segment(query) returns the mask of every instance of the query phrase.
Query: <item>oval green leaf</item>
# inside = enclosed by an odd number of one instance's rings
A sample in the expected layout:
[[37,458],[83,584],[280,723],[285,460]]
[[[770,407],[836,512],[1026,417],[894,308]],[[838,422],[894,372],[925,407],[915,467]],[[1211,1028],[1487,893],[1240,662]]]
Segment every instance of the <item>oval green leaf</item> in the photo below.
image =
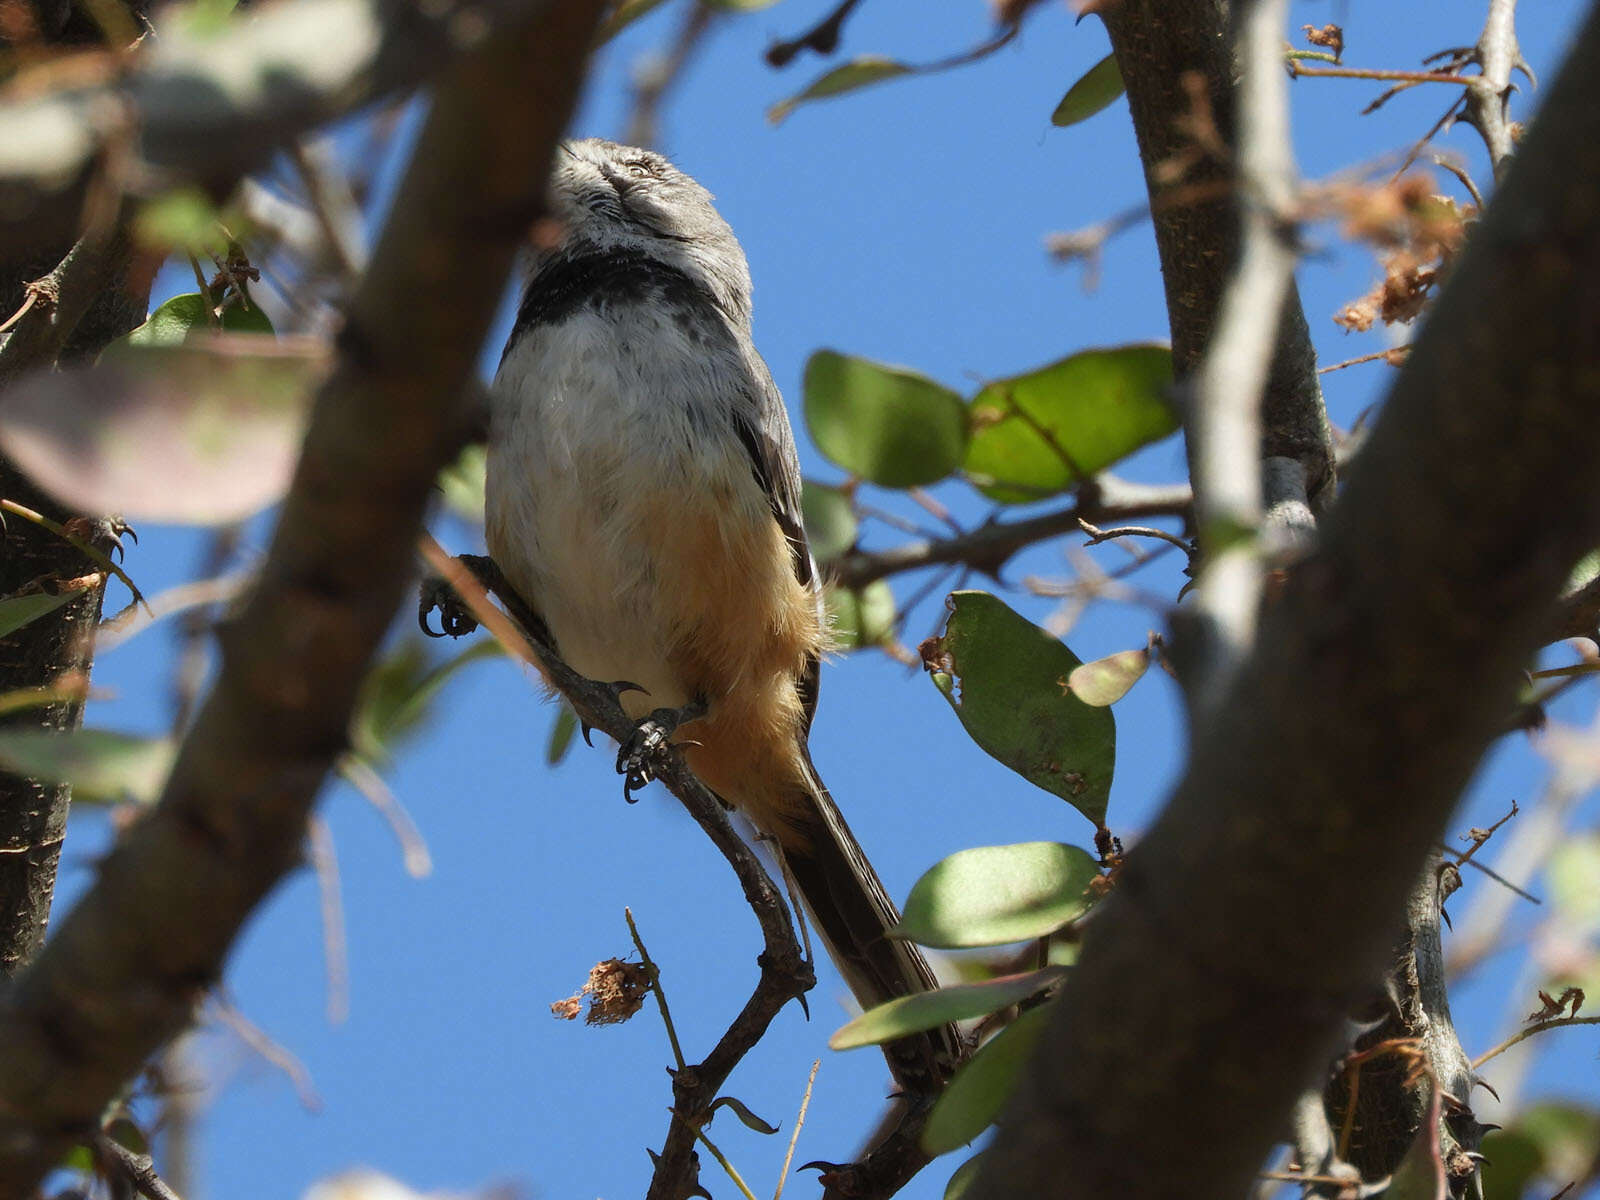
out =
[[857,537],[859,525],[850,496],[840,488],[804,480],[802,492],[802,512],[804,526],[813,556],[820,563],[840,557],[853,547]]
[[1048,967],[1035,971],[998,977],[980,982],[954,985],[898,998],[868,1010],[836,1031],[829,1039],[829,1046],[837,1051],[887,1042],[920,1031],[938,1028],[946,1023],[983,1017],[1015,1004],[1066,978],[1066,968]]
[[35,620],[55,610],[82,593],[86,589],[79,587],[56,593],[35,593],[0,598],[0,637],[5,637]]
[[857,592],[829,586],[825,592],[825,602],[830,622],[833,648],[843,651],[881,645],[892,637],[896,610],[893,592],[886,580],[877,580]]
[[277,500],[288,485],[304,432],[311,391],[328,363],[325,348],[253,335],[225,335],[191,339],[180,346],[128,345],[106,354],[97,366],[30,375],[0,395],[0,447],[32,480],[77,511],[117,513],[137,522],[219,525],[241,520]]
[[258,334],[272,335],[274,330],[270,320],[258,305],[246,310],[235,304],[225,308],[215,326],[208,314],[206,300],[196,292],[173,296],[153,311],[144,323],[107,348],[114,355],[127,346],[166,347],[183,345],[193,339],[207,337],[217,333]]
[[129,799],[147,804],[157,799],[176,755],[176,744],[171,738],[145,738],[93,727],[58,732],[36,729],[0,729],[0,765],[18,775],[49,783],[68,783],[74,788],[74,800],[113,803]]
[[999,1117],[1014,1088],[1016,1080],[1055,1006],[1048,1002],[1027,1011],[980,1048],[975,1055],[958,1070],[933,1108],[921,1137],[922,1148],[931,1155],[944,1154],[972,1141]]
[[1108,706],[1121,699],[1142,676],[1149,666],[1150,654],[1147,648],[1119,652],[1074,668],[1068,676],[1068,685],[1075,696],[1091,706],[1100,707]]
[[882,56],[870,55],[859,57],[827,72],[800,92],[773,105],[767,110],[767,119],[773,124],[778,124],[802,103],[835,96],[871,85],[895,77],[913,73],[915,69],[908,65]]
[[885,487],[902,488],[930,484],[946,477],[960,465],[967,448],[967,419],[960,397],[954,392],[913,371],[825,350],[812,354],[804,374],[804,413],[812,438],[825,456],[850,473]]
[[942,1200],[961,1200],[975,1179],[981,1166],[982,1153],[971,1157],[961,1164],[949,1179]]
[[942,635],[923,644],[924,664],[975,742],[991,755],[1037,785],[1065,799],[1098,826],[1104,823],[1115,761],[1115,724],[1110,708],[1090,706],[1071,693],[1067,679],[1082,661],[1058,640],[1025,619],[993,595],[979,591],[957,591],[947,597],[950,616]]
[[372,668],[364,682],[351,722],[350,739],[352,748],[368,760],[381,761],[390,756],[400,743],[421,729],[438,694],[454,675],[474,662],[504,654],[500,644],[492,639],[482,639],[441,662],[433,663],[428,646],[417,638],[407,638],[385,655]]
[[1180,423],[1167,398],[1172,382],[1171,351],[1162,344],[1135,344],[1119,347],[1087,350],[1037,370],[987,384],[972,401],[969,410],[971,433],[964,464],[967,475],[988,497],[1007,503],[1027,502],[1055,495],[1177,429]]
[[967,849],[948,856],[923,875],[913,887],[894,934],[933,948],[966,948],[998,945],[1043,937],[1083,914],[1095,901],[1087,889],[1100,872],[1095,859],[1082,848],[1055,842],[1032,842]]
[[1124,93],[1124,85],[1114,54],[1108,54],[1074,83],[1057,106],[1051,117],[1051,123],[1058,127],[1069,126],[1080,122],[1104,110]]

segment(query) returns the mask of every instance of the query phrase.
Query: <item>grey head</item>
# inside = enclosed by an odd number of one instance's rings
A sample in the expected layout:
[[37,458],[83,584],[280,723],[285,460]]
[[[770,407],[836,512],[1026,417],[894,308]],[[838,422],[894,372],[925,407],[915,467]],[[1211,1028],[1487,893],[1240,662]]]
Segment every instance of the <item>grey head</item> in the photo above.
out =
[[749,322],[751,285],[746,258],[730,226],[716,210],[711,193],[659,153],[595,138],[564,142],[559,146],[552,182],[552,208],[564,231],[559,245],[541,251],[534,263],[534,275],[556,260],[617,254],[644,255],[678,271],[707,294],[736,323],[745,327]]

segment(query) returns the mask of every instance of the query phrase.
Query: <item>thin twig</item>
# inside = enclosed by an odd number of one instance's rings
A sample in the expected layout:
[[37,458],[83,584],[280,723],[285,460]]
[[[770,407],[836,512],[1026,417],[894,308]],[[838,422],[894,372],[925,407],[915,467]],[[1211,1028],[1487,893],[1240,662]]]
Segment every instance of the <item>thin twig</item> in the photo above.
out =
[[741,1193],[748,1200],[756,1200],[754,1194],[735,1167],[709,1138],[702,1127],[696,1130],[696,1138],[704,1145]]
[[366,799],[389,826],[401,848],[405,869],[411,877],[419,879],[428,876],[432,869],[432,860],[427,844],[414,820],[382,777],[368,762],[353,753],[341,756],[337,766],[338,773]]
[[1540,1022],[1525,1028],[1470,1062],[1472,1067],[1476,1070],[1495,1057],[1530,1037],[1550,1029],[1568,1026],[1600,1024],[1600,1016],[1580,1017],[1568,1016]]
[[1472,85],[1478,81],[1478,77],[1458,75],[1454,73],[1338,67],[1305,67],[1291,61],[1288,72],[1292,76],[1355,78],[1385,81],[1400,81],[1417,84],[1434,82],[1461,85]]
[[994,576],[1020,549],[1077,530],[1080,518],[1100,522],[1159,516],[1188,516],[1192,493],[1185,485],[1157,486],[1133,484],[1108,476],[1098,476],[1081,485],[1074,500],[1063,509],[1013,521],[992,520],[964,534],[908,543],[882,551],[853,551],[826,565],[830,581],[845,587],[860,588],[878,579],[924,567],[958,563]]
[[778,68],[785,66],[803,50],[809,49],[823,57],[832,54],[837,47],[844,23],[862,0],[843,0],[827,16],[797,37],[773,43],[766,52],[764,57],[769,65]]
[[126,586],[136,602],[144,606],[149,611],[142,594],[124,570],[106,553],[88,541],[71,532],[67,527],[43,514],[9,499],[0,499],[0,510],[22,517],[48,530],[72,545],[98,566],[117,578]]
[[1390,356],[1400,351],[1408,350],[1409,346],[1400,346],[1352,358],[1318,368],[1318,374],[1324,374],[1354,366],[1381,360],[1390,361]]
[[[1146,526],[1122,526],[1109,529],[1102,529],[1080,518],[1078,524],[1090,537],[1086,545],[1093,546],[1112,539],[1127,537],[1147,537],[1163,541],[1191,555],[1194,549],[1189,542],[1180,537],[1162,529]],[[1145,560],[1139,559],[1140,565]]]
[[665,995],[659,968],[650,957],[639,933],[630,907],[624,907],[625,918],[633,941],[648,975],[651,990],[656,999],[673,1053],[676,1069],[682,1071],[687,1065]]
[[322,817],[313,815],[307,823],[309,857],[318,884],[327,986],[327,1018],[331,1024],[342,1024],[349,1016],[349,975],[347,942],[337,857],[330,829]]
[[797,1144],[807,1113],[815,1080],[822,1060],[818,1058],[813,1063],[787,1148],[780,1175],[774,1194],[774,1200],[781,1200],[782,1195]]
[[265,1061],[279,1070],[289,1079],[303,1108],[310,1112],[320,1112],[323,1106],[310,1074],[298,1057],[275,1040],[240,1011],[236,1006],[214,993],[210,996],[210,1008],[217,1020],[231,1030],[249,1048]]

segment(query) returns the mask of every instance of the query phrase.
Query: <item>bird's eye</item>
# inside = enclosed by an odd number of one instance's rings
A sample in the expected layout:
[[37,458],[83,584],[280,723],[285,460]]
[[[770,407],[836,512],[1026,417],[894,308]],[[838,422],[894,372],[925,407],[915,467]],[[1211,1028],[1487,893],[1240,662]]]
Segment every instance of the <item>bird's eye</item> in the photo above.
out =
[[655,172],[646,160],[634,160],[624,164],[624,170],[633,178],[654,178]]

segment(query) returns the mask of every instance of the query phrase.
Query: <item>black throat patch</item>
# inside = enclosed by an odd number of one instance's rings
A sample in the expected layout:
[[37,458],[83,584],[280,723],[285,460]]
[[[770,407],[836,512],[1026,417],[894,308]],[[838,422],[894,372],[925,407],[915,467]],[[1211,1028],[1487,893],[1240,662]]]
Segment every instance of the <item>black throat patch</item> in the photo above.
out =
[[616,304],[649,302],[692,311],[714,308],[713,298],[683,271],[637,250],[621,250],[605,253],[584,253],[554,258],[540,267],[525,287],[509,343],[534,326],[556,324],[581,311]]

